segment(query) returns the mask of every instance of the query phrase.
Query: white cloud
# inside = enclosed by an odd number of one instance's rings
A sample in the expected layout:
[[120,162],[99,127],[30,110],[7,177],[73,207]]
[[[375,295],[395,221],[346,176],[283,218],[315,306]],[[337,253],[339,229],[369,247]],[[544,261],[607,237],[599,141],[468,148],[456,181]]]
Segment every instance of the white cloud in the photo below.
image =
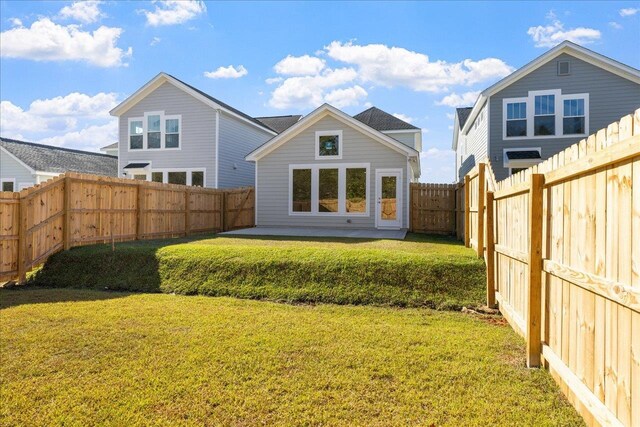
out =
[[274,70],[275,72],[282,75],[297,76],[313,74],[318,74],[325,66],[325,61],[319,58],[307,55],[296,57],[289,55],[274,65]]
[[83,1],[75,1],[70,5],[62,8],[59,13],[60,17],[69,19],[73,19],[86,24],[96,22],[103,15],[99,7],[102,1],[96,1],[87,0]]
[[453,166],[455,163],[455,152],[449,149],[442,149],[435,147],[431,147],[420,153],[422,174],[421,179],[422,182],[438,183],[450,183],[454,181],[454,173]]
[[414,119],[411,117],[401,113],[393,113],[392,115],[399,119],[404,121],[408,123],[412,123]]
[[624,8],[619,10],[619,13],[621,17],[624,17],[636,15],[639,11],[640,13],[640,8]]
[[487,58],[477,61],[467,59],[457,63],[450,63],[440,60],[432,62],[427,55],[397,47],[390,47],[380,44],[356,45],[351,42],[345,43],[334,41],[325,47],[327,55],[332,59],[357,66],[359,80],[389,87],[404,86],[417,91],[437,92],[444,91],[451,85],[471,85],[488,80],[504,77],[512,72],[514,69],[498,58]]
[[154,11],[144,10],[140,11],[146,16],[148,26],[154,26],[174,25],[184,23],[206,12],[206,6],[203,1],[189,0],[161,0],[154,1],[155,7]]
[[119,28],[102,26],[92,32],[81,31],[77,25],[62,26],[53,22],[48,18],[42,18],[32,23],[31,28],[21,27],[16,27],[0,33],[0,44],[2,48],[0,56],[10,58],[19,58],[40,61],[57,61],[68,60],[83,61],[99,67],[109,67],[126,66],[123,60],[133,54],[130,46],[126,51],[116,46],[118,40],[123,30]]
[[453,113],[446,113],[446,117],[450,120],[453,120],[455,118],[455,114]]
[[588,44],[600,39],[601,35],[601,31],[591,28],[581,27],[573,28],[565,30],[563,23],[557,19],[556,15],[552,11],[547,14],[547,19],[552,22],[547,25],[542,25],[535,27],[530,27],[527,32],[535,43],[535,47],[552,47],[560,43],[565,40],[568,40],[578,44]]
[[446,96],[441,100],[436,102],[436,105],[442,105],[452,107],[472,106],[475,102],[480,92],[478,91],[472,91],[460,94],[460,95],[454,92]]
[[30,114],[9,101],[0,101],[0,132],[3,136],[10,135],[15,135],[19,132],[27,131],[40,132],[47,130],[47,119]]
[[153,37],[153,38],[150,43],[150,46],[154,46],[158,44],[159,42],[160,44],[161,38],[157,37]]
[[280,77],[275,77],[273,78],[267,78],[264,82],[270,85],[273,84],[278,83],[284,80],[284,78]]
[[612,28],[618,30],[623,28],[623,26],[617,22],[613,21],[611,21],[607,24]]
[[36,100],[32,102],[29,109],[29,113],[36,115],[45,117],[50,116],[76,116],[103,117],[109,117],[109,111],[117,105],[117,95],[114,93],[99,93],[93,96],[90,96],[82,93],[74,92],[63,97],[59,96],[54,98],[41,100]]
[[343,89],[335,89],[324,96],[324,101],[332,105],[337,108],[345,108],[343,107],[358,105],[361,99],[366,98],[368,94],[361,86],[355,85],[355,86]]
[[[291,77],[284,80],[272,93],[269,105],[277,109],[317,107],[326,101],[326,91],[346,84],[354,81],[357,76],[357,72],[351,68],[341,68],[339,69],[325,69],[321,74],[310,76]],[[331,96],[334,100],[349,96],[345,93],[335,93]],[[364,89],[359,88],[363,90],[354,89],[350,96],[361,96]]]
[[14,26],[20,27],[23,25],[22,21],[18,18],[17,18],[13,17],[15,18],[10,18],[9,21],[13,27]]
[[79,130],[70,132],[41,139],[37,141],[38,143],[56,146],[92,151],[96,151],[100,148],[118,140],[118,123],[117,119],[111,119],[108,123],[97,125],[90,125]]
[[204,76],[210,78],[214,79],[218,79],[222,78],[225,79],[230,78],[234,79],[242,77],[248,74],[247,70],[242,64],[235,68],[232,64],[227,67],[220,67],[214,71],[208,72],[204,72]]

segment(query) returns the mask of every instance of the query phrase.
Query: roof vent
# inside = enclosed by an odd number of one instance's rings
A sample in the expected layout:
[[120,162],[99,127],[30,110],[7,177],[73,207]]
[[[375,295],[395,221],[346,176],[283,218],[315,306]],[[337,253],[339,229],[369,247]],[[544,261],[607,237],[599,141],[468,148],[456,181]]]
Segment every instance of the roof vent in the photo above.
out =
[[557,75],[560,76],[565,76],[570,74],[570,65],[569,61],[558,61]]

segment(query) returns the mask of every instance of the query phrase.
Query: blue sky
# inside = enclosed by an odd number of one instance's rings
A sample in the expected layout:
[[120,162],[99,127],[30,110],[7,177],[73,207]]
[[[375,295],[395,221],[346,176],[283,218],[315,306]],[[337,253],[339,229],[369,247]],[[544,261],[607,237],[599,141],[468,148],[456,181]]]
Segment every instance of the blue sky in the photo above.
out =
[[0,132],[3,136],[73,148],[92,150],[116,141],[117,123],[107,112],[159,72],[165,71],[252,115],[304,114],[326,101],[353,115],[372,105],[401,116],[423,129],[423,182],[451,182],[454,176],[453,154],[450,150],[454,107],[471,105],[478,92],[567,38],[581,45],[640,69],[640,2],[349,2],[237,2],[56,2],[0,1]]

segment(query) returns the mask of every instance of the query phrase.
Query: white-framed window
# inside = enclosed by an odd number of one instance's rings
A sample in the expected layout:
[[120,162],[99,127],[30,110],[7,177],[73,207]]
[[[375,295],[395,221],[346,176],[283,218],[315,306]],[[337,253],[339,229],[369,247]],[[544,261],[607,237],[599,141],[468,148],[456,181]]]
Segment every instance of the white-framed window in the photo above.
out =
[[166,183],[184,185],[203,187],[205,186],[205,180],[206,168],[189,168],[185,169],[181,168],[171,168],[169,169],[152,169],[147,179],[153,182]]
[[539,91],[529,91],[527,97],[517,98],[503,98],[503,139],[535,139],[556,138],[566,136],[587,136],[589,131],[589,94],[562,94],[560,89]]
[[14,178],[4,178],[0,179],[0,191],[5,191],[12,192],[16,191],[15,180]]
[[341,130],[333,130],[329,131],[315,131],[315,160],[331,160],[342,159],[343,139]]
[[289,215],[332,216],[369,216],[369,198],[370,188],[369,163],[355,163],[351,164],[331,164],[289,165]]
[[181,146],[181,115],[165,115],[163,111],[145,112],[143,117],[136,117],[128,119],[129,136],[128,134],[129,143],[128,147],[129,151],[138,150],[179,150]]

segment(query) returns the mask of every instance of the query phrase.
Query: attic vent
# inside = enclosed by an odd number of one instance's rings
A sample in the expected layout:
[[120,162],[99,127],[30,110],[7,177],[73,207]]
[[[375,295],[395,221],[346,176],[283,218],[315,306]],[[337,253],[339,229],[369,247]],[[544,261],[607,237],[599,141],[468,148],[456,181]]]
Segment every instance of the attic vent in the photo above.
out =
[[558,67],[557,72],[558,76],[565,76],[570,74],[570,65],[569,61],[559,61],[558,63]]

